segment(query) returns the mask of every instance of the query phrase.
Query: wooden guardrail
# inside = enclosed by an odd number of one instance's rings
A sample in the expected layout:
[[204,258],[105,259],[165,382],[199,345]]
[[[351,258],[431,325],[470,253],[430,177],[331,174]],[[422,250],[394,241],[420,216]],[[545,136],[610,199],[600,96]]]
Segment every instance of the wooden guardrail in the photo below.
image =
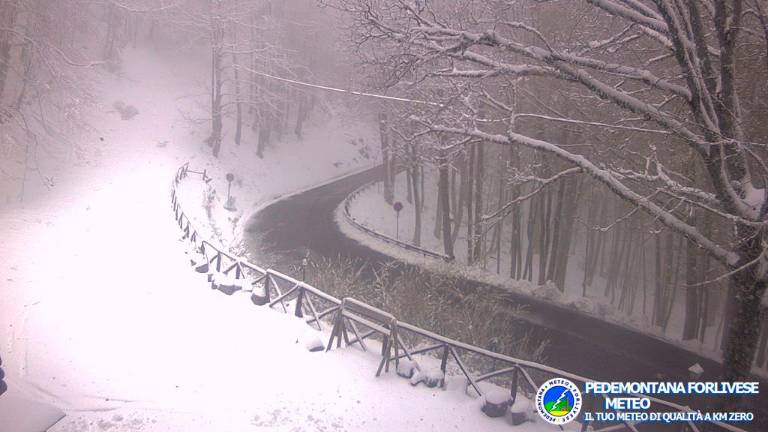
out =
[[[195,253],[202,257],[202,262],[192,261],[198,271],[209,275],[209,279],[223,291],[232,294],[222,287],[228,283],[218,281],[225,276],[239,282],[240,289],[250,290],[253,304],[279,307],[286,313],[291,313],[323,331],[324,323],[332,325],[326,349],[341,348],[342,340],[347,347],[356,344],[364,351],[370,350],[365,340],[374,339],[381,342],[381,357],[376,376],[388,371],[394,361],[396,369],[403,358],[414,361],[414,356],[434,353],[444,378],[450,373],[459,374],[466,379],[466,386],[482,396],[485,392],[480,383],[488,380],[508,389],[510,403],[514,403],[520,393],[532,398],[538,388],[538,384],[554,377],[567,378],[583,388],[586,383],[594,380],[535,362],[516,358],[481,348],[440,335],[396,319],[394,315],[351,297],[339,299],[315,287],[272,269],[265,269],[227,251],[202,237],[181,207],[177,189],[181,182],[191,173],[200,175],[203,180],[208,180],[207,173],[191,171],[186,163],[177,170],[171,192],[171,200],[176,222]],[[701,429],[698,424],[691,421],[668,425],[623,421],[610,424],[592,424],[581,419],[581,431],[603,432],[625,430],[636,432],[643,430],[670,430],[676,426],[679,431],[700,432],[711,429],[721,431],[746,432],[736,426],[718,421],[706,421],[708,429]],[[648,398],[659,411],[693,412],[690,408],[670,401],[649,396],[633,394],[627,396]],[[585,407],[594,406],[605,397],[594,397],[585,401]],[[415,369],[420,371],[422,366],[413,362]]]
[[420,254],[424,256],[449,262],[453,261],[453,258],[409,243],[392,238],[373,229],[366,226],[355,218],[351,213],[351,204],[361,193],[375,183],[370,183],[359,188],[345,198],[343,205],[343,214],[346,220],[355,228],[369,235],[385,242],[407,250],[413,252]]

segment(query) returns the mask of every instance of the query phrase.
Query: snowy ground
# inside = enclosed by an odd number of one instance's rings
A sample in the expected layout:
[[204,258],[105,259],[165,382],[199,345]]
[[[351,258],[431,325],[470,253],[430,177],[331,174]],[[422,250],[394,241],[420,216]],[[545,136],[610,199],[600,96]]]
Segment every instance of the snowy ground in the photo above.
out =
[[[304,431],[509,430],[503,419],[487,419],[479,410],[480,401],[467,397],[461,389],[438,390],[412,386],[393,374],[375,379],[376,355],[349,349],[310,354],[305,342],[325,338],[292,317],[253,306],[244,296],[227,297],[209,288],[204,276],[191,271],[170,210],[169,189],[174,170],[187,159],[197,168],[210,168],[220,188],[222,173],[230,169],[243,179],[238,186],[239,206],[246,210],[267,199],[367,165],[348,144],[336,139],[344,133],[316,130],[290,150],[275,151],[269,161],[245,168],[252,160],[224,150],[223,169],[218,171],[206,155],[202,129],[189,126],[191,113],[178,109],[202,78],[183,72],[198,69],[165,55],[134,51],[124,63],[130,66],[119,80],[107,77],[97,84],[102,102],[94,114],[94,131],[86,136],[98,149],[79,164],[57,171],[55,187],[36,189],[22,205],[3,206],[0,216],[0,350],[10,388],[28,398],[48,402],[64,410],[68,416],[52,429],[56,432],[109,431],[187,431],[300,430]],[[116,98],[135,105],[141,113],[131,121],[122,121],[109,107]],[[299,146],[331,143],[321,158]],[[551,430],[540,423],[516,430]],[[1,431],[15,428],[0,421]],[[165,66],[176,60],[176,69]],[[313,135],[327,140],[311,141]]]

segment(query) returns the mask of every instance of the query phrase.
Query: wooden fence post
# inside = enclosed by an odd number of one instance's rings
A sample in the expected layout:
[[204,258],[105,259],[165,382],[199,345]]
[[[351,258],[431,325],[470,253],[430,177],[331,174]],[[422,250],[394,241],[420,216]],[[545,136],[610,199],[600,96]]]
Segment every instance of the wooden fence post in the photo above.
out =
[[331,350],[334,340],[337,340],[337,347],[339,347],[341,342],[342,332],[341,327],[344,325],[343,320],[343,315],[345,304],[345,299],[342,299],[340,304],[335,314],[333,327],[331,333],[326,350],[326,352]]
[[518,367],[519,366],[515,365],[512,376],[511,388],[510,392],[511,398],[511,402],[512,406],[515,403],[518,389]]
[[389,367],[390,352],[391,346],[390,347],[391,342],[390,337],[385,337],[382,346],[382,359],[380,363],[376,373],[376,377],[379,377],[383,368],[388,373]]
[[446,374],[447,363],[449,352],[449,347],[446,343],[446,345],[443,345],[443,351],[440,368],[444,375]]
[[269,304],[271,302],[270,287],[270,277],[269,272],[267,272],[264,277],[264,284],[263,282],[264,288],[265,300],[265,304]]
[[295,310],[294,315],[299,318],[303,318],[303,314],[302,307],[303,302],[305,293],[304,292],[304,288],[300,286],[299,288],[299,292],[297,298]]
[[391,327],[391,333],[392,343],[394,348],[395,368],[396,372],[399,365],[399,341],[397,321],[393,321]]

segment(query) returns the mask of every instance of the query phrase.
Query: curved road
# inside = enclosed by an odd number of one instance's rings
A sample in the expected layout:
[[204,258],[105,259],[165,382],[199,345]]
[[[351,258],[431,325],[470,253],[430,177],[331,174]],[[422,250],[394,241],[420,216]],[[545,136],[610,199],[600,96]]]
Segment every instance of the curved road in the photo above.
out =
[[[540,301],[512,294],[505,294],[509,302],[526,306],[526,314],[520,317],[539,335],[551,341],[545,353],[549,365],[595,379],[608,381],[657,380],[687,380],[687,368],[695,363],[701,364],[707,372],[704,380],[717,380],[720,368],[716,362],[670,344],[631,330]],[[349,239],[340,232],[334,220],[335,208],[354,190],[366,183],[380,178],[380,168],[374,168],[282,200],[263,209],[249,220],[246,228],[248,250],[256,256],[266,254],[277,258],[276,267],[285,269],[301,260],[308,248],[314,256],[336,257],[343,256],[364,259],[374,264],[391,261],[389,257]],[[768,407],[768,391],[764,391],[754,402],[759,407]],[[758,420],[766,421],[763,408],[755,413]],[[478,283],[466,281],[466,289],[477,289]]]

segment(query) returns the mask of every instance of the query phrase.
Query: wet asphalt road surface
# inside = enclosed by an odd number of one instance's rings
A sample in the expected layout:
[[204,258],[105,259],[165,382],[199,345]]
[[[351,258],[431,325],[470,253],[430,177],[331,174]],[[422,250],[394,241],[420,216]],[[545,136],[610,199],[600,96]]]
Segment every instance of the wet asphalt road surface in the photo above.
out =
[[[598,380],[609,381],[667,381],[688,380],[687,368],[697,362],[706,370],[703,380],[717,380],[721,368],[717,363],[676,346],[628,329],[530,298],[509,293],[504,295],[511,305],[521,305],[525,307],[521,325],[528,325],[538,337],[550,339],[545,354],[547,365]],[[344,236],[339,230],[334,220],[335,210],[345,197],[364,184],[382,177],[380,168],[374,168],[282,200],[264,208],[248,221],[246,231],[248,235],[247,247],[255,257],[265,253],[278,259],[272,266],[285,272],[291,265],[299,263],[308,248],[312,256],[362,258],[375,266],[392,259]],[[768,404],[768,385],[763,381],[761,395],[754,399],[756,418],[766,421],[766,408]],[[480,284],[466,280],[466,289],[477,289]]]

